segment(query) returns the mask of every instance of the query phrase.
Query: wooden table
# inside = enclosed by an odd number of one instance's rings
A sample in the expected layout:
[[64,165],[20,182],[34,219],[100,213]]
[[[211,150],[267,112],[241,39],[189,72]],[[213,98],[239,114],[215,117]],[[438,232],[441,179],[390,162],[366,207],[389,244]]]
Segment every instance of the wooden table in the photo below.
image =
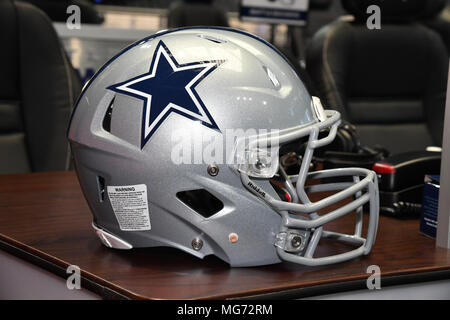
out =
[[[106,298],[171,299],[237,298],[249,297],[284,298],[302,297],[354,289],[366,288],[367,266],[378,265],[381,269],[383,286],[395,284],[450,278],[450,251],[435,247],[435,240],[419,234],[419,220],[397,220],[381,216],[376,244],[369,256],[336,265],[320,267],[309,267],[286,263],[262,267],[242,268],[232,268],[214,256],[201,260],[175,249],[163,248],[134,249],[130,251],[121,251],[109,249],[101,245],[91,228],[91,214],[83,196],[74,172],[56,172],[54,173],[22,174],[0,176],[0,249],[40,266],[65,278],[67,265],[76,265],[81,268],[82,286]],[[334,226],[351,231],[353,221],[348,217]],[[320,249],[325,252],[333,249],[333,245],[327,244]]]

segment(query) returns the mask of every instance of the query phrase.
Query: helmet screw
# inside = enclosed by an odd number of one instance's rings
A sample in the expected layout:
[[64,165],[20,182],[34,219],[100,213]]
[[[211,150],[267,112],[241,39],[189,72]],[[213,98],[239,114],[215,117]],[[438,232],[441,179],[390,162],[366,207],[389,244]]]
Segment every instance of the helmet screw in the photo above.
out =
[[230,242],[232,243],[236,243],[238,240],[238,235],[235,233],[230,233],[228,237]]
[[265,169],[265,164],[263,162],[262,163],[260,159],[258,159],[255,164],[255,167],[259,170],[263,169],[264,167]]
[[203,246],[203,242],[202,240],[198,238],[194,238],[191,243],[193,249],[197,251],[199,251],[202,247]]
[[297,248],[301,246],[302,242],[302,238],[299,236],[295,236],[291,239],[291,243],[292,247]]
[[212,176],[217,176],[219,172],[219,169],[217,165],[215,164],[210,164],[207,169],[208,174]]

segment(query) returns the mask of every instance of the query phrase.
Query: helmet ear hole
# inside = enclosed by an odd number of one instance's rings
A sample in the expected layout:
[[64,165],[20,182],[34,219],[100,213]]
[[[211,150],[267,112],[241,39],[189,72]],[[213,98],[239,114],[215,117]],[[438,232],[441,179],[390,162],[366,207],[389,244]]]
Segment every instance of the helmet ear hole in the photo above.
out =
[[102,126],[105,131],[110,132],[111,132],[111,124],[112,112],[114,104],[115,96],[114,96],[110,103],[103,119]]
[[216,197],[205,189],[198,189],[194,190],[190,190],[178,192],[176,195],[178,199],[189,207],[196,212],[206,218],[208,218],[222,210],[224,206],[223,202]]

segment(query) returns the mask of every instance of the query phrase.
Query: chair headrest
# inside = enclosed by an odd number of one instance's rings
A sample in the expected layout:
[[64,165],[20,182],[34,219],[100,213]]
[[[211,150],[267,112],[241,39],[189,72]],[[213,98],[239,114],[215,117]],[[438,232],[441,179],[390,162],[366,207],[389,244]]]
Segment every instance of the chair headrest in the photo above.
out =
[[442,10],[446,3],[446,0],[341,0],[343,6],[346,11],[354,16],[356,21],[366,21],[370,14],[366,12],[367,8],[371,5],[376,5],[380,7],[381,17],[382,22],[406,22],[421,19],[429,18],[437,15]]

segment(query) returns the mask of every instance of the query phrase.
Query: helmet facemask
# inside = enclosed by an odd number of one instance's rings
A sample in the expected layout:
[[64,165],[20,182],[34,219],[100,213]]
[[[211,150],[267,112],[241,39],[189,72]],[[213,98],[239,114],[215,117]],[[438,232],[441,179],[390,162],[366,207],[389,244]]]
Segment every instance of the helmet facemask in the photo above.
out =
[[[235,166],[239,173],[242,183],[249,191],[262,200],[282,217],[282,222],[274,243],[280,259],[301,264],[314,266],[342,262],[369,253],[375,240],[378,220],[378,197],[377,178],[374,172],[361,168],[349,168],[325,170],[309,172],[314,149],[327,145],[334,140],[340,121],[340,114],[335,111],[327,110],[324,117],[318,117],[317,122],[311,125],[280,131],[278,135],[271,135],[259,136],[246,146],[244,153],[246,162]],[[288,175],[280,163],[278,156],[279,145],[291,143],[302,138],[308,138],[298,174],[294,175]],[[326,257],[314,258],[314,254],[321,239],[330,239],[344,243],[358,246],[358,248],[342,253]],[[356,221],[353,235],[324,230],[324,225],[352,212],[356,210]],[[258,179],[269,179],[274,177],[276,172],[283,182],[282,187],[287,191],[287,199],[281,200],[277,199],[264,190],[258,183]],[[369,224],[366,238],[362,237],[363,225],[363,207],[367,203],[369,208]],[[354,197],[352,201],[323,215],[317,212],[350,197]],[[308,194],[319,192],[329,192],[338,191],[334,194],[316,202],[312,202]],[[306,180],[323,179],[330,179],[334,182],[306,185]],[[329,128],[328,135],[319,139],[319,131]],[[340,178],[344,182],[335,182]],[[260,146],[265,144],[266,150]]]

